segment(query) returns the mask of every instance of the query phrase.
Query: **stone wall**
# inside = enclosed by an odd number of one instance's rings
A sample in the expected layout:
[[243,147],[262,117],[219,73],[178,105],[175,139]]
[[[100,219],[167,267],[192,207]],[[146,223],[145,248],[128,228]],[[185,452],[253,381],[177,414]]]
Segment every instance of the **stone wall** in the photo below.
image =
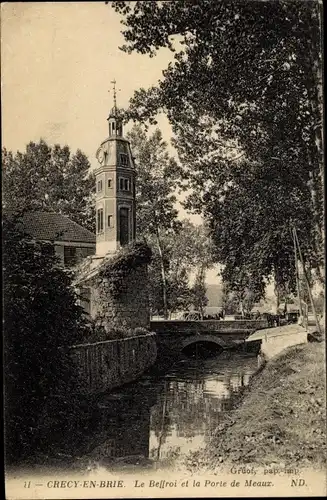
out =
[[147,264],[142,264],[130,269],[128,274],[122,281],[119,294],[115,293],[112,289],[109,276],[108,278],[97,279],[91,288],[91,316],[96,319],[98,324],[104,327],[106,331],[110,332],[114,328],[119,328],[134,329],[139,327],[148,329],[150,325],[148,279]]
[[156,335],[152,333],[117,340],[113,340],[88,344],[82,344],[69,347],[68,353],[74,367],[72,381],[68,391],[81,394],[91,395],[105,392],[137,379],[148,368],[155,362],[157,354]]
[[94,257],[86,260],[80,268],[76,286],[89,291],[90,315],[94,320],[94,330],[96,342],[69,347],[69,355],[72,361],[75,380],[73,390],[83,394],[95,394],[107,391],[138,378],[143,372],[155,362],[157,354],[156,337],[155,333],[149,332],[150,320],[147,266],[151,259],[151,250],[146,244],[134,242],[112,254],[108,254],[103,258]]

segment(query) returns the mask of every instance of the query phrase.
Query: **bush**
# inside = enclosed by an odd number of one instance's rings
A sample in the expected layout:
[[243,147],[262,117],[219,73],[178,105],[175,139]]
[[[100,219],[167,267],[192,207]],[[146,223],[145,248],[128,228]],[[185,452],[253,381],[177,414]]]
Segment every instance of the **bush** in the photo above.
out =
[[[7,450],[13,449],[16,454],[24,451],[28,453],[28,444],[32,443],[33,428],[35,430],[40,405],[47,395],[60,391],[62,381],[70,377],[70,365],[63,350],[57,348],[77,342],[86,331],[86,327],[81,308],[77,304],[77,298],[71,286],[72,274],[59,266],[56,258],[50,250],[49,245],[36,242],[24,234],[17,215],[9,216],[3,215],[3,236],[4,312],[4,352],[5,400],[6,417],[6,426]],[[23,428],[29,430],[27,434],[23,433]]]
[[124,286],[124,282],[131,270],[141,265],[151,263],[152,253],[150,247],[141,242],[134,242],[121,248],[117,254],[113,257],[111,256],[109,260],[105,260],[102,264],[98,274],[97,281],[101,283],[104,280],[108,280],[110,291],[113,297],[118,297],[120,294]]
[[132,329],[131,327],[130,329],[122,327],[113,327],[107,332],[101,325],[97,324],[96,320],[89,321],[89,329],[84,331],[84,335],[79,341],[79,343],[94,343],[103,341],[116,340],[123,339],[135,336],[144,335],[150,333],[146,328],[139,327]]

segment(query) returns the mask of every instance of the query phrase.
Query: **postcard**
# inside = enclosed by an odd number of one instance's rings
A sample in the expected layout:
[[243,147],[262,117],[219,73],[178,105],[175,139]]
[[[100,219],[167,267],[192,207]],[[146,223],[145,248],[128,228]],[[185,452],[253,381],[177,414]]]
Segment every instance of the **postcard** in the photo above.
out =
[[308,497],[326,495],[326,407],[324,182],[322,51],[322,3],[318,1],[154,1],[96,2],[2,2],[1,15],[4,356],[5,484],[7,500],[122,498]]

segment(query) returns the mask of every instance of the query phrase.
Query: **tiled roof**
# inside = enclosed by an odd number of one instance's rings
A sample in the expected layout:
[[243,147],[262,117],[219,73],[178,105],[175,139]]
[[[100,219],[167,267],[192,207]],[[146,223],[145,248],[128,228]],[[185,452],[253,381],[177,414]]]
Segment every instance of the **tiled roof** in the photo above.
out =
[[51,212],[28,212],[23,215],[23,224],[25,232],[37,240],[63,241],[68,242],[72,242],[91,243],[95,244],[96,238],[94,234],[80,225],[71,220],[67,216]]

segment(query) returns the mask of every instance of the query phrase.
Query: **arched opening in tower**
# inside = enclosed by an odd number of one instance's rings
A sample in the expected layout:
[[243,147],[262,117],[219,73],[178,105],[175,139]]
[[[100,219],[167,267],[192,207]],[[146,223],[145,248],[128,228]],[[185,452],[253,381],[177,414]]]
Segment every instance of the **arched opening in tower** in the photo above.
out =
[[126,208],[121,207],[119,211],[119,226],[120,240],[120,244],[123,246],[128,244],[129,242],[129,210]]
[[197,341],[199,342],[194,342],[188,345],[183,348],[182,353],[186,356],[192,358],[210,358],[219,356],[223,352],[223,348],[218,344],[214,342],[206,341]]

